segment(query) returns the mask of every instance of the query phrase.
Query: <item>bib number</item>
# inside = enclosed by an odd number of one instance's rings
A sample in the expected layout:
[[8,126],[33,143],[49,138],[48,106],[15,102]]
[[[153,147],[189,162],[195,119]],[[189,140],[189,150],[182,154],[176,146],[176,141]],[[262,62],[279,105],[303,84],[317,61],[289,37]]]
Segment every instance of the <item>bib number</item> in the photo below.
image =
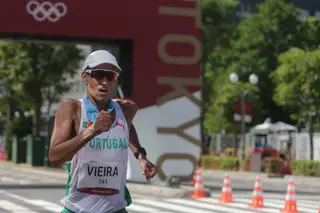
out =
[[124,163],[120,162],[111,163],[103,164],[99,162],[80,162],[80,168],[77,187],[79,191],[92,194],[96,194],[109,195],[118,194],[121,186],[124,173]]

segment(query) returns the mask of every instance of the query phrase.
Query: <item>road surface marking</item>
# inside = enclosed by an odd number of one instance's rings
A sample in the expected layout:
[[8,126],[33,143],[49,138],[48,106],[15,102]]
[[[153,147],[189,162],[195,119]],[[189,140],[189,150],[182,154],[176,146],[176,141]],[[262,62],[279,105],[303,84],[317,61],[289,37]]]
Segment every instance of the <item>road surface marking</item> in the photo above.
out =
[[9,201],[4,200],[0,200],[0,208],[10,212],[13,213],[37,213],[39,212],[32,211],[32,210],[19,205],[11,202]]
[[[285,205],[285,201],[283,201],[280,203],[275,202],[273,201],[269,201],[269,200],[264,202],[265,206],[274,208],[279,209],[283,209]],[[314,213],[314,210],[309,209],[311,208],[306,208],[299,206],[299,202],[298,201],[297,206],[298,210],[304,212],[308,213],[306,212]],[[236,199],[239,201],[248,203],[248,199],[238,199],[240,198]]]
[[133,200],[133,203],[128,207],[125,208],[130,211],[145,212],[155,212],[159,210],[154,208],[148,207],[147,207],[144,205],[135,204],[135,200]]
[[185,205],[188,203],[188,200],[183,200],[185,201],[184,205],[178,205],[166,202],[165,201],[153,200],[139,199],[132,202],[137,203],[144,205],[152,206],[167,210],[167,209],[175,211],[184,212],[188,212],[207,213],[212,213],[212,211],[201,210],[198,208],[193,208]]
[[[192,200],[176,199],[168,199],[165,201],[172,203],[174,203],[180,205],[190,206],[194,207],[198,209],[200,208],[204,208],[210,210],[215,210],[221,212],[225,212],[234,213],[234,208],[231,208],[227,206],[219,205],[219,203],[215,200],[209,203],[198,202],[204,200],[202,199]],[[248,211],[246,210],[247,208],[241,210],[241,213],[252,213],[252,211]]]
[[63,207],[59,205],[43,200],[29,200],[28,203],[33,205],[36,206],[40,207],[47,210],[47,211],[56,212],[61,212],[63,209]]
[[35,200],[30,199],[14,194],[7,191],[0,190],[0,194],[4,194],[9,197],[25,202],[25,203],[40,207],[49,211],[56,212],[61,212],[63,208],[63,207],[57,204],[56,204],[43,200],[33,199]]

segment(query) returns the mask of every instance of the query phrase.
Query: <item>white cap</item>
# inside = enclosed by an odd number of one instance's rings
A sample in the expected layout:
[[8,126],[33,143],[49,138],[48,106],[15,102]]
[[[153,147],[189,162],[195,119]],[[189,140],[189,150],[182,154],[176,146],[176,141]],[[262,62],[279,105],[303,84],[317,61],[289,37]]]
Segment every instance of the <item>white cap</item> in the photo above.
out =
[[119,71],[120,72],[122,71],[116,59],[112,54],[105,50],[98,50],[93,52],[86,58],[86,59],[83,65],[83,70],[84,70],[89,67],[90,68],[92,68],[98,65],[103,64],[111,64],[115,66]]

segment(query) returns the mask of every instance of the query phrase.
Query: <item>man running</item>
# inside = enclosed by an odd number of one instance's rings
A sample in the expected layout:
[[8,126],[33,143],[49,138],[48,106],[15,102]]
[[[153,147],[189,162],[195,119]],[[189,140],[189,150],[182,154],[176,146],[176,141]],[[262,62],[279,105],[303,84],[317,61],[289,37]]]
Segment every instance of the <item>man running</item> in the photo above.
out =
[[79,100],[67,98],[62,100],[56,113],[54,127],[51,139],[49,154],[50,162],[55,165],[66,163],[69,175],[68,180],[66,196],[61,200],[65,208],[61,213],[126,213],[125,207],[130,205],[131,201],[129,192],[126,187],[126,178],[128,155],[128,146],[134,153],[134,155],[138,160],[145,176],[147,180],[155,176],[156,172],[156,167],[146,159],[146,151],[140,146],[136,132],[132,122],[138,108],[134,102],[126,100],[111,99],[111,92],[121,71],[121,70],[114,56],[107,51],[99,50],[90,54],[86,59],[83,66],[82,78],[87,87],[87,94],[83,98]]

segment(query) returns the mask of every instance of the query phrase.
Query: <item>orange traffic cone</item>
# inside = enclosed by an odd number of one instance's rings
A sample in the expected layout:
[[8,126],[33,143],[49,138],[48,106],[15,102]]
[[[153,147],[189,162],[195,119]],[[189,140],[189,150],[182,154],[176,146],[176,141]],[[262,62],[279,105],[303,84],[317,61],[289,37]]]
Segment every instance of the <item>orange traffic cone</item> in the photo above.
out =
[[264,206],[264,199],[262,194],[262,190],[263,191],[260,177],[257,177],[255,183],[253,193],[252,199],[252,203],[250,205],[249,203],[249,208],[263,208]]
[[227,203],[231,203],[233,202],[232,195],[232,190],[230,178],[228,175],[225,175],[224,179],[223,184],[221,195],[220,201],[218,201],[222,204]]
[[299,213],[299,211],[297,209],[296,196],[295,198],[296,193],[295,189],[295,185],[293,180],[290,180],[288,184],[287,193],[285,199],[285,207],[279,212],[284,213]]
[[196,199],[197,198],[202,198],[206,197],[206,196],[203,185],[202,174],[200,169],[199,169],[197,174],[195,178],[195,182],[194,189],[193,193],[190,196],[190,198]]
[[195,168],[195,173],[194,173],[192,182],[192,186],[195,186],[195,182],[196,178],[201,172],[200,170],[202,169],[198,166]]

